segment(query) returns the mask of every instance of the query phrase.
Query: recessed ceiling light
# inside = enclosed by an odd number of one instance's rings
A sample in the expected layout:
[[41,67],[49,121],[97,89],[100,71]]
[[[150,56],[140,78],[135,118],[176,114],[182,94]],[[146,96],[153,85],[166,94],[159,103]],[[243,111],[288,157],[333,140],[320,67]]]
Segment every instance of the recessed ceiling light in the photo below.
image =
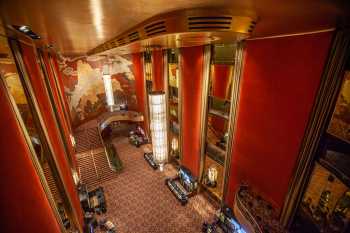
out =
[[40,39],[41,37],[32,31],[30,27],[26,25],[23,25],[19,26],[13,25],[14,28],[19,31],[25,34],[31,38],[34,39]]
[[19,27],[19,30],[22,32],[26,33],[30,31],[30,28],[28,26],[24,25],[23,25]]

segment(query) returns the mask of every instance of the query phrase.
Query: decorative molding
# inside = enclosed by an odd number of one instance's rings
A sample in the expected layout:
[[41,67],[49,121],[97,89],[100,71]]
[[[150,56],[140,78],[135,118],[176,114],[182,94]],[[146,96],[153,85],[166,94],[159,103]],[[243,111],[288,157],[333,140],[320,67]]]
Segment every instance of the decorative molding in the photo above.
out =
[[304,136],[299,153],[293,176],[290,183],[288,194],[287,194],[281,214],[280,221],[283,226],[287,228],[291,225],[293,218],[302,199],[303,194],[309,179],[315,155],[317,149],[322,135],[326,129],[328,121],[331,116],[336,99],[341,86],[345,65],[350,53],[349,49],[350,41],[350,35],[349,30],[344,30],[336,32],[331,49],[329,53],[327,62],[322,76],[320,85]]
[[65,135],[64,130],[62,124],[64,123],[58,119],[60,119],[60,117],[57,106],[56,105],[54,96],[52,88],[56,88],[51,86],[51,84],[49,80],[49,75],[47,70],[45,64],[43,56],[42,51],[38,50],[36,54],[40,64],[42,77],[44,81],[46,89],[47,94],[48,94],[54,115],[56,125],[59,130],[61,140],[64,146],[65,153],[69,163],[70,167],[70,168],[75,170],[71,156],[69,152],[69,148],[66,140],[65,139]]
[[244,46],[243,42],[238,42],[236,47],[235,60],[234,69],[232,83],[233,83],[231,93],[231,100],[230,113],[228,137],[227,148],[225,157],[224,178],[223,193],[222,204],[224,206],[227,195],[229,180],[230,177],[231,159],[233,155],[233,144],[232,146],[234,136],[236,129],[236,124],[238,105],[239,101],[240,85],[242,75],[244,56]]
[[179,131],[179,163],[181,166],[181,163],[183,156],[182,146],[183,140],[181,132],[182,132],[182,92],[182,78],[183,78],[181,66],[181,58],[182,60],[181,50],[179,50],[178,55],[178,63],[179,75],[178,96],[178,113]]
[[201,101],[202,99],[201,108],[201,126],[200,130],[201,136],[200,145],[201,143],[200,158],[199,183],[202,184],[204,172],[205,156],[206,143],[207,131],[208,107],[208,99],[209,89],[210,77],[211,61],[212,49],[211,45],[206,45],[204,48],[203,69],[202,76],[203,74],[202,92]]

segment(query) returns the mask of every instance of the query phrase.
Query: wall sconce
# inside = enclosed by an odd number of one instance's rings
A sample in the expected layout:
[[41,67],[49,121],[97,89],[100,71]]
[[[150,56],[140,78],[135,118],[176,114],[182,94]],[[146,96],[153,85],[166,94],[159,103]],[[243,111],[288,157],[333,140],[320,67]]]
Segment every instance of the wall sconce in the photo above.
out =
[[69,134],[72,146],[75,147],[76,145],[75,137],[71,134]]
[[208,186],[212,187],[216,187],[218,174],[218,171],[215,165],[213,165],[208,168]]
[[178,139],[177,138],[173,138],[171,143],[171,147],[173,151],[177,151],[179,146],[178,141]]
[[167,132],[166,115],[166,101],[164,92],[151,92],[149,95],[150,120],[150,125],[152,142],[153,154],[153,159],[155,163],[159,165],[160,170],[163,171],[164,165],[168,158]]
[[109,68],[109,64],[105,64],[107,65],[103,65],[103,70],[102,70],[104,85],[106,96],[107,105],[109,108],[112,113],[115,105],[114,98],[113,90],[112,86],[112,82]]

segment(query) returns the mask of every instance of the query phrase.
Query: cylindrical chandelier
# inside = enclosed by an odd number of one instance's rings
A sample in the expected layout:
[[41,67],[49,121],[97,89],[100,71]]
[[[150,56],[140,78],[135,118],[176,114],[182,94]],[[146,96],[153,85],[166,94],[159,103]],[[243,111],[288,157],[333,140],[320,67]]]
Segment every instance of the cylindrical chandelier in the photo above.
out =
[[110,73],[109,66],[108,64],[107,64],[103,66],[103,72],[102,70],[103,75],[104,87],[105,89],[107,106],[109,107],[110,111],[113,111],[114,105],[115,105],[114,100],[113,90],[112,86],[112,82]]
[[149,95],[150,120],[150,125],[152,141],[153,155],[153,159],[156,164],[158,164],[161,171],[163,170],[164,165],[168,158],[168,146],[167,134],[166,111],[166,100],[164,92],[151,92]]

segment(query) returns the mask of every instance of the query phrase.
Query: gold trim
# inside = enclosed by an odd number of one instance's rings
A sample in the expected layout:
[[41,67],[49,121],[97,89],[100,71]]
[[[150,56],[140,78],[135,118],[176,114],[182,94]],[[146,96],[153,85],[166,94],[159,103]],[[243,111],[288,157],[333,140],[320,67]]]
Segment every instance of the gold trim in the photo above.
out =
[[[43,132],[54,162],[56,169],[58,173],[58,177],[56,177],[63,188],[62,193],[61,193],[66,201],[69,203],[64,202],[66,206],[69,210],[73,212],[73,219],[75,222],[76,228],[78,226],[79,232],[83,232],[75,209],[72,201],[70,197],[67,193],[67,188],[65,183],[61,180],[62,174],[61,168],[58,165],[57,159],[54,153],[53,147],[49,136],[42,117],[39,106],[32,87],[24,64],[23,62],[21,53],[19,51],[19,46],[17,41],[12,40],[11,47],[16,58],[16,63],[18,64],[19,70],[18,70],[21,75],[23,79],[24,86],[28,93],[38,118],[41,128]],[[72,180],[73,185],[74,184],[73,177],[69,176]],[[53,111],[51,105],[50,107],[51,111]],[[62,144],[62,139],[60,138]]]
[[180,166],[182,163],[183,153],[182,142],[183,144],[182,130],[183,126],[182,125],[182,102],[182,80],[183,74],[181,66],[181,62],[182,56],[181,51],[182,50],[178,49],[178,63],[179,75],[178,80],[179,78],[178,93],[178,113],[179,131],[179,162]]
[[307,35],[319,33],[326,32],[331,32],[337,30],[334,28],[330,28],[328,29],[320,30],[305,32],[296,33],[286,34],[282,34],[269,36],[261,37],[249,38],[245,40],[259,40],[268,39],[279,38],[295,36]]
[[[143,71],[143,78],[145,90],[145,95],[144,93],[145,101],[145,122],[145,127],[147,127],[147,130],[145,129],[147,131],[147,135],[150,143],[151,141],[150,129],[150,125],[149,118],[150,120],[149,103],[147,85],[146,71],[147,71],[146,67],[145,54],[146,52],[143,53],[140,54],[142,54],[141,59],[142,59]],[[152,78],[153,76],[153,69],[152,72]],[[152,66],[151,64],[151,68],[152,70]],[[151,51],[146,51],[149,52]],[[153,83],[152,84],[153,86]]]
[[244,46],[243,42],[238,42],[235,55],[235,60],[233,76],[232,82],[233,84],[231,92],[231,100],[229,125],[227,147],[225,156],[224,175],[223,196],[221,205],[224,205],[226,200],[227,194],[230,175],[231,161],[233,154],[233,144],[232,146],[234,136],[236,129],[236,124],[238,105],[239,102],[240,86],[242,75],[244,56]]
[[64,95],[63,97],[64,92],[61,88],[58,82],[59,77],[58,76],[55,67],[54,69],[53,58],[50,53],[46,53],[48,54],[49,64],[51,69],[54,76],[54,80],[56,88],[58,92],[60,104],[61,104],[63,112],[65,117],[66,124],[68,127],[71,134],[73,132],[71,124],[71,120],[70,115],[67,111],[67,110],[65,106]]
[[328,60],[325,66],[320,85],[304,136],[299,153],[293,176],[290,182],[288,192],[284,202],[283,208],[281,214],[280,221],[283,226],[287,228],[291,225],[293,219],[301,200],[311,174],[311,169],[314,162],[314,158],[322,135],[326,129],[328,120],[332,114],[339,90],[342,82],[345,64],[350,54],[350,34],[348,29],[343,31],[338,31],[335,36],[328,56]]
[[65,139],[64,128],[63,130],[62,122],[58,119],[60,119],[60,115],[58,111],[53,93],[53,88],[50,83],[49,76],[48,72],[46,68],[44,58],[42,52],[43,51],[39,51],[35,54],[39,60],[39,61],[41,68],[42,77],[44,80],[45,85],[47,94],[48,94],[50,103],[51,103],[51,109],[52,109],[54,113],[55,123],[57,127],[59,130],[61,140],[64,146],[65,154],[68,159],[70,167],[70,168],[75,170],[73,160],[72,162],[72,157],[70,156],[69,149],[67,142]]
[[202,70],[203,74],[202,93],[201,97],[202,101],[201,106],[201,119],[200,117],[201,122],[200,133],[201,137],[200,142],[200,146],[201,150],[200,150],[199,183],[202,184],[203,179],[205,159],[205,149],[206,145],[207,129],[208,107],[208,99],[209,89],[210,77],[211,61],[212,49],[211,45],[207,45],[204,47],[203,56],[203,65]]

